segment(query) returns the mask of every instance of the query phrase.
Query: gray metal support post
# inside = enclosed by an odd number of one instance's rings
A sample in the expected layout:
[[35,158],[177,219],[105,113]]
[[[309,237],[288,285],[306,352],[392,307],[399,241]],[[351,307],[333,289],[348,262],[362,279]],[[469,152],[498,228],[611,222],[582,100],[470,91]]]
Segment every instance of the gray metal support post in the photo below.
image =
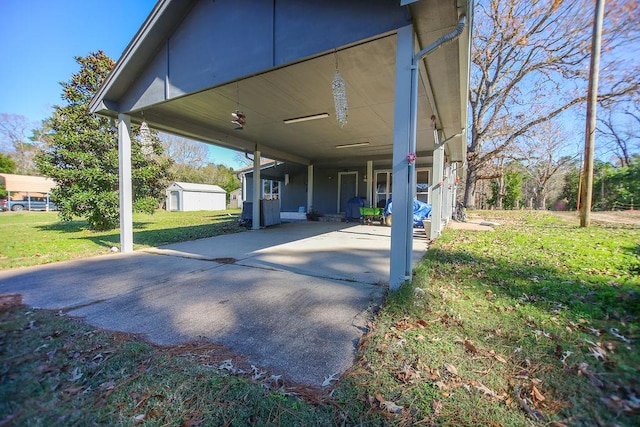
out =
[[120,213],[120,251],[126,253],[133,252],[133,245],[132,196],[132,177],[131,154],[131,126],[130,117],[123,114],[119,114],[117,128],[118,134],[119,168],[119,191]]
[[260,230],[260,197],[262,188],[261,187],[260,165],[261,161],[261,153],[257,148],[254,152],[253,177],[252,212],[252,230]]
[[375,207],[375,203],[378,202],[374,200],[373,193],[373,161],[369,160],[366,166],[367,194],[366,198],[368,207]]
[[413,226],[408,215],[407,205],[413,201],[409,200],[409,165],[407,156],[410,151],[410,131],[412,66],[414,49],[414,36],[412,24],[398,29],[397,34],[396,76],[395,89],[394,126],[393,157],[393,197],[389,286],[392,291],[399,289],[400,285],[411,277],[411,259],[407,259],[408,245],[412,245],[412,239],[408,239],[408,228]]
[[307,178],[307,213],[313,212],[313,204],[314,172],[314,165],[308,165],[307,170],[308,177]]

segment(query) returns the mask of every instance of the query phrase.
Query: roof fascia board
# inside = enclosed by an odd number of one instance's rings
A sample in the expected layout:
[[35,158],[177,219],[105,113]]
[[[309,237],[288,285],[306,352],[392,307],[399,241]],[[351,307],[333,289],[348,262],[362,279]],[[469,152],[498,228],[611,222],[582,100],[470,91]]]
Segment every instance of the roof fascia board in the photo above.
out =
[[237,137],[233,137],[228,134],[193,124],[185,127],[194,131],[192,132],[187,132],[169,125],[153,122],[147,120],[150,127],[156,130],[161,131],[195,140],[238,151],[253,152],[257,149],[261,151],[261,155],[268,158],[291,162],[303,165],[307,165],[311,164],[310,160],[300,156],[273,148],[267,145],[260,144]]
[[[113,69],[92,99],[89,105],[89,111],[92,113],[100,113],[104,110],[100,107],[105,107],[112,111],[111,108],[119,108],[118,104],[112,101],[105,100],[105,97],[113,85],[120,77],[122,73],[141,46],[157,25],[160,20],[166,13],[169,6],[173,4],[174,8],[178,5],[183,10],[187,8],[191,2],[185,1],[159,0],[154,7],[138,31],[123,52],[121,56],[116,63]],[[172,11],[172,13],[167,14],[170,19],[176,19],[177,11]]]

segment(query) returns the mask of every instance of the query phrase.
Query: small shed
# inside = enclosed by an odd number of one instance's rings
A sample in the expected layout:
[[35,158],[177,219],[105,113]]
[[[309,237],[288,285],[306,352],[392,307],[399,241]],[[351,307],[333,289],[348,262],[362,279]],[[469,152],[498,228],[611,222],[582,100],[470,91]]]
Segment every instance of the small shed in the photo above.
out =
[[175,182],[167,188],[166,193],[167,197],[166,208],[169,211],[187,211],[210,210],[226,210],[226,191],[217,185],[199,184],[193,183]]
[[230,193],[229,209],[233,209],[242,208],[242,188],[238,188]]

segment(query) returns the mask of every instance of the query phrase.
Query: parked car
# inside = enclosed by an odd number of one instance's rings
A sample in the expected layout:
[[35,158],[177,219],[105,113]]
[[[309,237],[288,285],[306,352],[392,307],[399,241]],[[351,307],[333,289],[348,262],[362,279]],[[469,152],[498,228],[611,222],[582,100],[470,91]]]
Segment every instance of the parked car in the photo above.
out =
[[[38,211],[43,211],[47,210],[47,197],[37,197],[33,196],[29,198],[25,196],[20,199],[3,199],[0,201],[1,209],[4,211],[21,211],[25,210]],[[48,203],[48,210],[57,210],[57,206],[53,201],[49,200]]]

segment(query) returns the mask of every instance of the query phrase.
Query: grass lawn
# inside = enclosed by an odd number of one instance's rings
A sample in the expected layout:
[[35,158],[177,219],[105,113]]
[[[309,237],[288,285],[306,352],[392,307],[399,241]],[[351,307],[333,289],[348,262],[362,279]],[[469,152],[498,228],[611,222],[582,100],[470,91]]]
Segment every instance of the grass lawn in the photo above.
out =
[[399,425],[488,426],[564,425],[623,426],[639,425],[640,407],[640,225],[596,225],[587,229],[578,229],[576,222],[547,212],[482,212],[483,218],[501,223],[494,233],[446,229],[417,267],[413,281],[388,297],[360,344],[356,365],[332,389],[312,390],[260,374],[259,367],[246,367],[240,359],[214,346],[196,343],[168,348],[155,347],[133,337],[96,330],[63,314],[12,306],[0,307],[0,425],[211,425]]
[[[112,247],[119,247],[119,229],[105,232],[96,232],[89,230],[85,221],[81,220],[66,222],[61,222],[56,212],[0,212],[0,233],[3,243],[0,247],[0,269],[14,268],[48,263],[109,253]],[[159,210],[152,215],[144,214],[134,214],[134,249],[149,247],[207,237],[244,230],[237,226],[239,210],[220,211],[170,212]]]

